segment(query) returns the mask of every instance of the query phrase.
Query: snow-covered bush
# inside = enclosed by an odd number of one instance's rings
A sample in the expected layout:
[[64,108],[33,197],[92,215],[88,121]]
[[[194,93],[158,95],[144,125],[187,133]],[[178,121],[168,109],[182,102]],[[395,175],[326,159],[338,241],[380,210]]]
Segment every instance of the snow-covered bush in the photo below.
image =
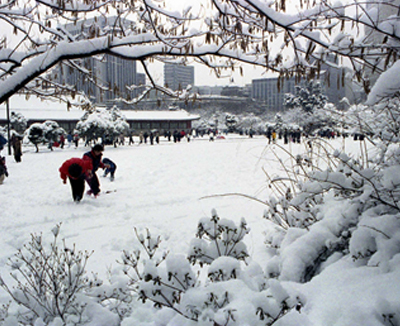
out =
[[316,110],[323,108],[327,102],[327,96],[323,95],[322,86],[320,82],[311,80],[312,81],[304,81],[304,83],[300,85],[295,85],[295,94],[286,93],[284,99],[284,107],[289,109],[296,108],[301,108],[304,113],[312,113]]
[[275,228],[267,232],[267,242],[274,253],[273,258],[267,262],[267,273],[271,277],[298,282],[305,282],[310,280],[328,266],[343,257],[348,256],[364,265],[379,267],[382,272],[388,272],[399,267],[400,247],[400,180],[398,176],[400,171],[399,128],[400,107],[397,98],[377,104],[368,110],[368,114],[363,114],[370,119],[357,119],[357,129],[370,136],[372,143],[366,144],[366,140],[362,141],[365,150],[357,157],[329,147],[326,142],[316,139],[310,140],[303,155],[291,156],[292,163],[282,165],[286,176],[269,176],[271,189],[275,190],[276,195],[270,197],[267,203],[268,208],[264,216],[275,223]]
[[320,129],[328,128],[335,129],[339,122],[338,121],[339,114],[333,104],[327,102],[327,97],[322,94],[322,89],[319,82],[310,81],[296,87],[295,94],[287,93],[284,99],[284,106],[288,109],[283,118],[286,124],[290,124],[295,123],[304,130],[307,134],[311,134]]
[[257,132],[260,133],[264,132],[265,128],[265,123],[261,118],[257,116],[252,113],[248,114],[243,114],[238,116],[238,123],[237,128],[243,131],[247,131],[252,130]]
[[246,223],[243,219],[239,227],[229,220],[219,218],[215,210],[213,210],[211,219],[204,218],[199,221],[196,239],[193,239],[190,245],[189,260],[192,264],[198,263],[201,265],[206,264],[210,264],[219,257],[224,256],[232,257],[238,260],[244,260],[248,255],[246,247],[242,240],[249,232]]
[[225,117],[225,125],[227,129],[228,132],[236,132],[237,130],[238,119],[237,118],[234,114],[231,114],[227,113]]
[[36,151],[37,153],[39,150],[39,144],[52,143],[58,140],[61,134],[66,134],[65,130],[59,126],[57,122],[49,120],[42,123],[34,123],[27,129],[25,133],[30,142],[35,145]]
[[[155,313],[152,325],[211,325],[215,326],[224,325],[249,325],[260,326],[271,325],[294,308],[299,309],[304,302],[298,293],[288,293],[277,280],[267,280],[260,265],[250,260],[245,263],[248,254],[242,239],[249,232],[243,219],[238,227],[231,221],[220,219],[213,210],[211,219],[201,219],[199,223],[196,238],[191,242],[188,256],[171,254],[164,252],[159,253],[161,238],[152,236],[148,230],[142,234],[135,229],[137,238],[141,244],[141,248],[132,252],[124,251],[121,261],[124,273],[129,276],[131,289],[135,292],[144,303],[148,301],[153,302],[155,307],[169,310],[168,319],[159,323]],[[130,325],[130,320],[127,316],[122,325]]]
[[45,143],[46,139],[45,136],[45,132],[43,124],[39,123],[33,123],[26,131],[25,133],[30,142],[34,144],[36,148],[36,152],[40,151],[38,145],[42,143]]
[[66,131],[58,125],[58,123],[54,121],[48,120],[43,123],[44,136],[47,142],[54,142],[58,140],[62,134],[66,135]]
[[126,134],[129,130],[129,125],[126,121],[126,118],[122,115],[117,107],[113,107],[108,109],[94,109],[85,113],[77,124],[75,129],[79,132],[80,136],[86,138],[87,142],[93,141],[96,142],[100,137],[104,143],[105,142],[109,141],[113,143],[115,138],[122,134]]
[[11,112],[10,119],[10,121],[11,129],[15,130],[18,134],[23,134],[27,127],[27,121],[25,117],[20,113],[16,112]]
[[[109,312],[98,303],[92,293],[103,284],[95,275],[90,279],[86,274],[86,265],[91,253],[76,250],[75,246],[67,246],[64,240],[60,246],[58,238],[61,225],[57,225],[52,230],[54,238],[50,245],[44,241],[41,234],[32,234],[30,242],[23,246],[9,261],[9,265],[13,271],[11,275],[15,282],[12,288],[0,277],[0,286],[7,291],[12,298],[20,307],[17,313],[3,318],[11,324],[11,318],[21,325],[87,325],[94,321],[93,325],[118,325],[119,321],[118,316]],[[101,314],[101,318],[93,317],[97,314]]]

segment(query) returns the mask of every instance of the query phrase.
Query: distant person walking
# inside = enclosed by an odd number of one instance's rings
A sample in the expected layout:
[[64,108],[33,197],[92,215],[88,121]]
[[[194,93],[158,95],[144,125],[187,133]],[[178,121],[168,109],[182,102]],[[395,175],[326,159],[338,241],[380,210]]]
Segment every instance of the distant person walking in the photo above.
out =
[[68,177],[71,187],[73,200],[78,203],[83,197],[85,186],[85,179],[88,179],[92,177],[92,173],[90,168],[90,163],[79,158],[71,158],[63,163],[59,170],[61,179],[65,185]]

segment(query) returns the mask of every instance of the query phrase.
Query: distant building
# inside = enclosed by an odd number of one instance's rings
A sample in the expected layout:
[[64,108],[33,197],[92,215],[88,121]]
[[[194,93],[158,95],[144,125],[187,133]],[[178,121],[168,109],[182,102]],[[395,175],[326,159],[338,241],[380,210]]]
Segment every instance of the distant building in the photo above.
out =
[[256,79],[252,80],[252,85],[251,96],[253,99],[260,100],[264,101],[269,111],[281,111],[285,108],[283,108],[284,97],[285,93],[295,93],[295,79],[286,79],[280,83],[280,87],[278,87],[279,79],[277,78],[264,78],[260,79]]
[[[351,80],[347,75],[348,69],[344,67],[339,67],[337,63],[332,57],[329,57],[327,62],[321,64],[320,74],[318,79],[322,87],[323,94],[327,96],[329,102],[334,104],[338,107],[341,107],[341,101],[345,96],[352,104],[356,97]],[[280,80],[277,76],[276,78],[270,78],[256,79],[252,81],[252,86],[251,95],[253,99],[264,100],[269,110],[274,111],[281,111],[284,109],[283,105],[285,93],[290,93],[295,94],[295,86],[300,84],[301,86],[302,81],[299,82],[294,78]]]
[[223,91],[224,86],[195,86],[194,89],[194,91],[198,93],[200,95],[221,95],[222,89]]
[[222,96],[237,97],[250,97],[251,93],[251,89],[248,89],[247,86],[226,86],[222,88],[221,94]]
[[187,66],[176,64],[171,64],[167,63],[169,64],[164,64],[164,86],[165,86],[175,91],[185,89],[189,85],[194,86],[194,66]]
[[[81,65],[91,72],[90,77],[74,69],[62,69],[59,65],[55,72],[60,83],[76,86],[77,91],[83,91],[91,100],[95,105],[105,105],[110,106],[114,105],[113,100],[118,97],[127,98],[131,98],[136,96],[139,90],[129,91],[127,87],[143,82],[145,85],[145,78],[138,76],[136,61],[124,59],[116,56],[107,54],[79,60]],[[96,24],[103,27],[107,25],[113,26],[116,18],[112,16],[106,20],[103,16],[95,19],[90,19],[74,24],[67,24],[65,27],[67,31],[73,35],[76,35],[83,30],[88,33],[96,32]],[[96,86],[95,83],[102,85],[110,90],[103,90]],[[127,26],[130,22],[126,21]]]
[[136,80],[136,85],[141,86],[147,85],[146,84],[146,75],[142,73],[137,73],[136,76],[137,77]]
[[[200,119],[199,115],[191,114],[184,110],[162,110],[158,111],[152,110],[125,110],[121,112],[125,117],[127,122],[136,135],[141,131],[149,131],[155,129],[162,133],[165,131],[184,130],[188,131],[192,129],[192,121]],[[17,112],[23,115],[27,120],[29,126],[34,123],[42,123],[48,120],[54,121],[58,123],[60,127],[64,128],[68,132],[74,130],[77,123],[86,112],[79,109],[61,110],[41,103],[36,107],[22,107],[13,105],[12,112]],[[0,106],[0,126],[5,126],[7,122],[4,106]]]

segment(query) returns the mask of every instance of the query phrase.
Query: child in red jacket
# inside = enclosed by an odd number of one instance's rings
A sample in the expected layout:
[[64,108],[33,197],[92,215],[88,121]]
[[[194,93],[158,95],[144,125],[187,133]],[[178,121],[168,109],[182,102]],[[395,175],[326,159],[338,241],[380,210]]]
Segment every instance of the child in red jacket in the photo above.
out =
[[78,158],[71,158],[63,163],[59,169],[61,179],[62,178],[64,185],[68,176],[68,180],[69,179],[72,191],[72,197],[75,202],[79,202],[83,197],[85,186],[85,179],[92,177],[91,167],[90,163],[82,159]]

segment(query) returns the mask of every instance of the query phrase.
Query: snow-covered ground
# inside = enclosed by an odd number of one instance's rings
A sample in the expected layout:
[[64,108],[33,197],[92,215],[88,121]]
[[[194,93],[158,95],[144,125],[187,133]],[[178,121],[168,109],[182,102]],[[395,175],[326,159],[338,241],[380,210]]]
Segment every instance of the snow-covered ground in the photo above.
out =
[[[51,153],[45,146],[36,154],[33,147],[25,147],[21,164],[15,163],[12,156],[6,157],[10,176],[0,188],[1,222],[3,233],[1,240],[1,275],[5,272],[4,265],[8,257],[30,238],[30,233],[42,232],[51,238],[50,229],[62,221],[61,231],[68,243],[76,243],[78,249],[94,251],[87,268],[103,275],[108,267],[115,264],[123,249],[129,249],[134,236],[133,227],[148,228],[154,233],[159,233],[168,238],[168,246],[184,254],[196,230],[198,219],[211,216],[211,209],[215,208],[220,216],[238,221],[244,216],[254,230],[249,237],[251,250],[256,251],[262,247],[262,231],[266,222],[261,218],[265,208],[262,204],[237,196],[201,199],[212,194],[240,193],[262,197],[266,197],[265,176],[260,167],[266,162],[261,156],[266,144],[266,138],[249,139],[244,137],[209,142],[207,138],[184,141],[180,143],[167,142],[162,138],[160,144],[152,146],[147,144],[117,147],[107,146],[103,156],[112,159],[118,166],[114,182],[102,177],[102,170],[97,171],[101,184],[102,194],[96,199],[86,196],[78,205],[72,201],[70,186],[62,183],[58,170],[63,162],[72,157],[80,157],[89,149],[82,146],[62,149],[56,148]],[[103,192],[116,190],[107,194]]]
[[[251,257],[262,266],[267,258],[263,233],[270,225],[268,221],[262,218],[265,206],[259,202],[240,196],[211,196],[215,195],[239,193],[265,199],[269,196],[263,167],[271,175],[278,173],[280,166],[274,162],[274,157],[266,152],[266,139],[262,137],[252,138],[232,136],[211,142],[206,138],[175,144],[164,140],[158,145],[151,146],[147,144],[106,148],[104,155],[118,164],[115,182],[102,177],[102,171],[98,172],[101,183],[102,193],[97,199],[87,196],[78,204],[72,201],[69,184],[63,185],[57,170],[64,161],[72,157],[80,157],[89,149],[84,147],[49,150],[44,147],[36,154],[33,147],[25,145],[22,163],[16,164],[12,156],[6,156],[10,175],[0,187],[0,220],[2,229],[0,241],[0,274],[7,280],[10,269],[5,262],[25,243],[29,241],[31,233],[41,233],[51,241],[51,230],[57,223],[62,223],[61,234],[68,244],[76,244],[77,249],[95,251],[89,260],[87,270],[98,273],[102,279],[108,270],[115,268],[123,250],[130,250],[135,239],[133,228],[148,228],[153,233],[161,233],[165,239],[162,245],[175,253],[187,253],[189,242],[193,239],[199,218],[211,216],[211,211],[214,207],[220,217],[230,219],[238,223],[243,216],[252,230],[245,240]],[[283,325],[294,325],[303,318],[303,325],[378,325],[375,307],[385,305],[384,298],[400,304],[399,270],[382,275],[378,270],[368,267],[357,268],[349,259],[332,265],[308,284],[286,284],[302,293],[306,301],[300,317],[295,310],[285,317]],[[359,143],[347,138],[346,147],[350,152],[356,151]],[[289,150],[296,152],[303,149],[303,145],[291,144]],[[7,294],[0,290],[0,301],[7,302]],[[343,143],[336,139],[333,146],[340,147]],[[294,314],[296,322],[289,322]]]

